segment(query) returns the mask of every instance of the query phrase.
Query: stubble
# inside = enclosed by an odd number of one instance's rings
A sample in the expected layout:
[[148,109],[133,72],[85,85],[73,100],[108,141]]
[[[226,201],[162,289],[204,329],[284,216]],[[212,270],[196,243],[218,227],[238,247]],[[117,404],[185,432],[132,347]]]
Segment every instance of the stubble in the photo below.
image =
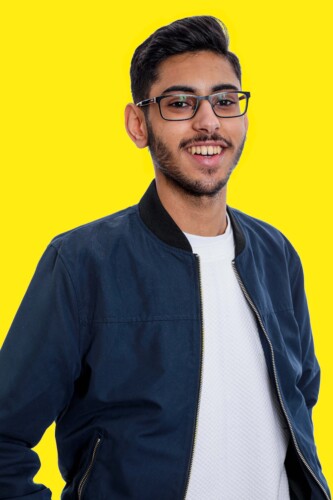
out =
[[[246,140],[246,135],[242,142],[235,152],[233,160],[226,174],[222,179],[214,180],[215,168],[203,168],[202,170],[206,177],[205,181],[191,179],[182,172],[174,156],[165,143],[158,137],[154,133],[148,119],[147,121],[148,141],[148,145],[155,168],[161,172],[176,189],[180,189],[188,195],[195,197],[214,197],[226,186],[232,172],[236,166],[241,156]],[[228,147],[232,147],[231,143],[217,134],[209,135],[202,134],[193,139],[197,142],[210,141],[217,141],[222,140],[228,144]],[[182,141],[179,146],[179,153],[188,145],[188,141]]]

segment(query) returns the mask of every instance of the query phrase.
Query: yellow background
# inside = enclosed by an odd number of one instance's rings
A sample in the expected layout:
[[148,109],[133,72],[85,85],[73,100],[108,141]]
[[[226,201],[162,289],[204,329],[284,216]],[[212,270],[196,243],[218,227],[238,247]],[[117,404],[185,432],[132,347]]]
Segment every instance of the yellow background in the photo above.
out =
[[[123,109],[130,98],[129,66],[133,50],[155,29],[178,18],[208,13],[222,19],[229,29],[232,50],[240,56],[243,72],[243,89],[252,91],[249,110],[250,126],[247,144],[242,159],[229,184],[228,203],[279,228],[293,243],[302,258],[317,355],[322,369],[322,381],[319,402],[314,411],[315,436],[322,466],[329,483],[333,485],[333,468],[331,418],[333,386],[332,338],[332,214],[332,71],[332,15],[329,1],[318,0],[309,7],[302,1],[281,0],[270,4],[259,0],[230,2],[187,0],[172,0],[163,4],[143,0],[122,2],[73,0],[1,2],[0,15],[1,78],[0,83],[0,164],[1,241],[0,250],[0,341],[4,338],[41,255],[51,238],[59,233],[137,202],[154,175],[148,152],[136,149],[127,136],[123,124]],[[42,461],[42,468],[35,480],[50,486],[58,499],[63,483],[58,472],[52,425],[37,448]]]

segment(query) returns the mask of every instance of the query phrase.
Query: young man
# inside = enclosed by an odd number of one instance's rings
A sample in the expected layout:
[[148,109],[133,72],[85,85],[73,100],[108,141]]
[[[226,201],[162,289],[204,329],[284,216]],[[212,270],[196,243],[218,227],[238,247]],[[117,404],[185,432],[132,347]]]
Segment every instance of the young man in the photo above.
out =
[[247,110],[250,93],[241,89],[241,71],[237,57],[228,51],[227,31],[219,21],[210,17],[194,17],[178,21],[155,32],[135,51],[131,68],[133,103],[126,107],[126,128],[138,148],[149,147],[155,170],[155,178],[138,205],[60,235],[51,242],[41,260],[2,349],[0,360],[0,498],[46,500],[52,495],[46,487],[31,482],[39,464],[30,448],[36,445],[47,427],[55,420],[60,469],[66,483],[62,499],[211,500],[330,499],[330,494],[315,451],[311,413],[318,396],[319,370],[314,351],[299,256],[283,235],[274,228],[226,205],[226,184],[242,152],[248,127]]

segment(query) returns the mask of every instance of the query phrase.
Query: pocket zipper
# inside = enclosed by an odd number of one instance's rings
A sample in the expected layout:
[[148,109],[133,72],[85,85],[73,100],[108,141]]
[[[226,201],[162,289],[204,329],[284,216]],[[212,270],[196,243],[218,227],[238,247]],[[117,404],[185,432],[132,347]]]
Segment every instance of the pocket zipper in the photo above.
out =
[[79,483],[78,488],[78,500],[81,500],[82,494],[83,489],[86,483],[90,473],[94,464],[97,452],[101,442],[101,438],[99,437],[96,442],[93,451],[91,459],[89,464],[86,470]]

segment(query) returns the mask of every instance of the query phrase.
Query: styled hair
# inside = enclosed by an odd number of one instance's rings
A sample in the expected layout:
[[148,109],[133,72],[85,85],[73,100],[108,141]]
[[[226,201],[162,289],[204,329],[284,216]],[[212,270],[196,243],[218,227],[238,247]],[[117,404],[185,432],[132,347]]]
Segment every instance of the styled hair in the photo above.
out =
[[238,57],[233,53],[228,50],[229,44],[229,38],[226,26],[217,18],[210,16],[194,16],[181,19],[158,29],[135,50],[131,63],[130,71],[132,96],[135,103],[147,98],[152,85],[158,78],[158,67],[165,60],[171,56],[187,52],[210,51],[224,56],[230,63],[239,81],[241,81],[241,69]]

